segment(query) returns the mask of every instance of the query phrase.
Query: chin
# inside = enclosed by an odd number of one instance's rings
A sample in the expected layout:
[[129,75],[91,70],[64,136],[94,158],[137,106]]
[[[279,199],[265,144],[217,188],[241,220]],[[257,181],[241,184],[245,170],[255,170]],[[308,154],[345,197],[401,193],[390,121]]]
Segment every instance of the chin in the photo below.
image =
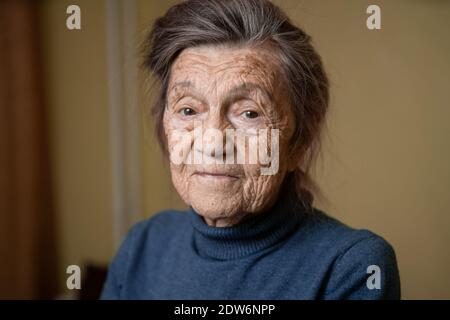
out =
[[238,199],[221,194],[222,195],[210,195],[199,198],[195,197],[191,197],[190,204],[197,213],[202,216],[206,218],[214,220],[218,219],[229,218],[239,215],[241,211],[241,204],[242,202]]
[[192,206],[195,211],[202,216],[211,219],[218,219],[231,217],[242,212],[243,194],[240,180],[226,180],[206,179],[195,177],[191,179],[187,192],[188,196],[187,203]]

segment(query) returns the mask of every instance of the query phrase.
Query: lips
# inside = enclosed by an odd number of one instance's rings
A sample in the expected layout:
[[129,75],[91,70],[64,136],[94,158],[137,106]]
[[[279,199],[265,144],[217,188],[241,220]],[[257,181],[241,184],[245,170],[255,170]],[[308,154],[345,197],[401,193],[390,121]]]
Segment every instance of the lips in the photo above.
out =
[[231,174],[227,172],[218,172],[200,171],[195,171],[194,174],[195,175],[208,178],[227,179],[238,179],[239,177],[235,175]]

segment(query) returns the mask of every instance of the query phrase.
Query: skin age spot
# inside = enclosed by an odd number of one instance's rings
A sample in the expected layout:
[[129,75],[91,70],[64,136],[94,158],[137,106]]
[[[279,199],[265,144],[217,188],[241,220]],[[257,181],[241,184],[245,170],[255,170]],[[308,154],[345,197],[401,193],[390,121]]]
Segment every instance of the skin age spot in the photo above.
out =
[[280,67],[278,58],[273,48],[253,47],[202,46],[185,49],[173,64],[167,95],[167,104],[164,115],[164,127],[169,149],[180,141],[171,140],[173,130],[183,130],[193,134],[194,124],[200,122],[204,131],[210,128],[223,130],[224,134],[226,129],[279,129],[279,169],[275,175],[260,175],[261,164],[170,164],[171,173],[173,184],[184,201],[203,217],[208,225],[222,227],[236,224],[244,217],[264,211],[273,204],[286,174],[296,166],[298,160],[290,154],[289,143],[295,128],[293,112],[286,98],[285,79]]

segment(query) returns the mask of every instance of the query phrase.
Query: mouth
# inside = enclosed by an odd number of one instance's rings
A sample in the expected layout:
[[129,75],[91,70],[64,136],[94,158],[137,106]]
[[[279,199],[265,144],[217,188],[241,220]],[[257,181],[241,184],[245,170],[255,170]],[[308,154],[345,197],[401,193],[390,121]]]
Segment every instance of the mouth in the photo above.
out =
[[228,173],[222,172],[213,172],[199,171],[195,171],[193,175],[194,175],[205,178],[214,179],[224,179],[222,180],[229,179],[227,180],[239,179],[239,177]]

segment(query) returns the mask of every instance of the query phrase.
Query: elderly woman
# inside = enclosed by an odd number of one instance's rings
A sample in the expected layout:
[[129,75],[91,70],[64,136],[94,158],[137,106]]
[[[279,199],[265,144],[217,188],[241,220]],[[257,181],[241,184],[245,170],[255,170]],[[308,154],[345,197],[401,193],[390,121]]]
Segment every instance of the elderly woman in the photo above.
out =
[[103,299],[398,299],[400,295],[399,277],[394,250],[385,240],[369,231],[352,229],[313,207],[312,202],[315,189],[309,174],[328,106],[328,82],[320,57],[311,45],[310,37],[292,23],[278,7],[266,0],[189,0],[174,6],[155,23],[145,46],[145,67],[156,75],[161,89],[159,98],[153,109],[158,137],[170,164],[172,181],[179,194],[189,207],[188,212],[166,211],[134,226],[124,241],[111,266],[102,294]]

